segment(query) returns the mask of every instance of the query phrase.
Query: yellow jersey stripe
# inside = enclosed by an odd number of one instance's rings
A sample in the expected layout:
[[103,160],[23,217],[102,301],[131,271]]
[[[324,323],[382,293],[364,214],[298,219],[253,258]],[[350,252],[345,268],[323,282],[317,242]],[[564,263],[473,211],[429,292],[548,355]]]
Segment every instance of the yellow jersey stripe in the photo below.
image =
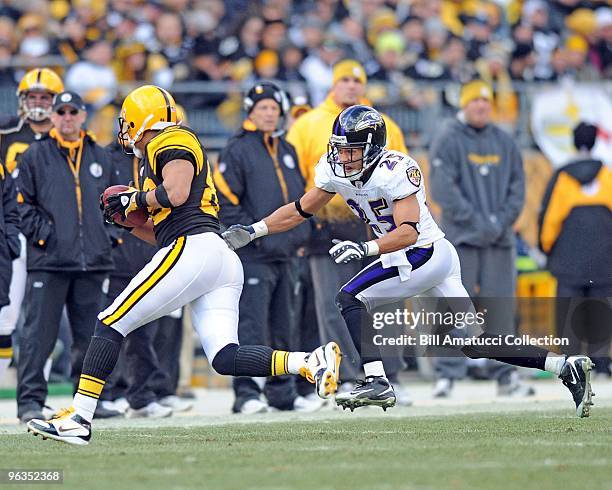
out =
[[132,292],[117,308],[115,311],[101,321],[106,325],[111,325],[127,314],[133,307],[136,304],[167,275],[177,262],[185,247],[186,240],[186,236],[181,236],[176,241],[174,245],[170,251],[155,270],[136,288]]
[[196,175],[203,171],[204,153],[200,142],[196,136],[192,133],[179,126],[167,128],[147,144],[147,151],[149,159],[149,163],[155,175],[157,175],[157,163],[156,161],[157,155],[167,149],[186,149],[194,155],[196,162]]

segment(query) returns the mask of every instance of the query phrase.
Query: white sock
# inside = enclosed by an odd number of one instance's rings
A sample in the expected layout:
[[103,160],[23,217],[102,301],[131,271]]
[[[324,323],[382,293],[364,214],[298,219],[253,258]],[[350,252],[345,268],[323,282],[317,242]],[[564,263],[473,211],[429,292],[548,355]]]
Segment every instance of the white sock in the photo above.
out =
[[386,378],[386,376],[383,365],[382,361],[372,361],[374,362],[364,363],[363,367],[366,377],[375,376],[381,376]]
[[306,356],[309,354],[305,352],[289,352],[288,359],[288,369],[289,373],[294,374],[299,374],[300,369],[306,367]]
[[77,393],[74,397],[73,404],[76,413],[87,421],[91,423],[93,419],[96,408],[98,401],[97,399]]
[[7,369],[10,364],[11,360],[10,358],[0,358],[0,381],[2,381],[4,376]]
[[556,375],[560,375],[561,371],[566,359],[564,355],[558,355],[549,351],[545,360],[545,371],[552,373]]

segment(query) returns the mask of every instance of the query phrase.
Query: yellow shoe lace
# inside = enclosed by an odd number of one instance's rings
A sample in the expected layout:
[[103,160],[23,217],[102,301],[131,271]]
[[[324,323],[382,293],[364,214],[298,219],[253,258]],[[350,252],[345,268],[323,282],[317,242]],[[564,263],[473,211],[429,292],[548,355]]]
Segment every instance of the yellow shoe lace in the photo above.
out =
[[74,407],[70,406],[69,408],[62,408],[57,411],[52,417],[52,421],[54,419],[61,419],[70,417],[75,411]]

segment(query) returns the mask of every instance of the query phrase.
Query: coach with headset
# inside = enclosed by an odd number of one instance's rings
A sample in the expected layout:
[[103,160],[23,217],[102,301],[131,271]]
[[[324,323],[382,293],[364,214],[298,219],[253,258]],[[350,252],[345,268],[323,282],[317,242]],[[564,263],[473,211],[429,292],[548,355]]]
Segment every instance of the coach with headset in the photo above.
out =
[[[244,106],[247,116],[240,130],[230,140],[220,156],[215,178],[221,209],[219,217],[225,226],[262,219],[281,205],[294,201],[304,193],[305,182],[300,172],[295,148],[285,140],[281,127],[283,118],[289,112],[289,103],[286,94],[272,82],[259,82],[249,90],[244,100]],[[290,232],[265,238],[238,250],[244,269],[244,285],[239,307],[240,318],[238,331],[240,343],[273,345],[277,348],[291,350],[296,337],[294,313],[295,254],[309,237],[309,224],[304,224]],[[234,378],[235,399],[234,412],[249,413],[265,412],[271,406],[283,410],[306,410],[320,407],[319,401],[314,408],[312,403],[297,395],[293,378],[285,376],[267,380],[265,391],[270,406],[259,398],[262,390],[253,378]]]

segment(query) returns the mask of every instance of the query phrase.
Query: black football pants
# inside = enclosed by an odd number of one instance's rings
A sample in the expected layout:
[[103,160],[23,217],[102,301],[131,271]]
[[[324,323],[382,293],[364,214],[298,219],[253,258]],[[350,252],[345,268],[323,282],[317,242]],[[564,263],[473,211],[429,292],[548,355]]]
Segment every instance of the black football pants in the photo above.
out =
[[57,339],[62,309],[66,304],[73,340],[71,351],[72,379],[76,389],[83,362],[94,328],[97,316],[104,301],[103,284],[107,277],[107,273],[79,272],[54,272],[32,271],[28,273],[25,307],[25,322],[21,331],[17,372],[18,376],[17,395],[18,417],[30,410],[42,410],[47,396],[47,385],[43,372],[45,364],[53,349]]
[[[239,306],[239,319],[238,333],[240,345],[265,345],[280,350],[294,351],[299,345],[299,339],[295,335],[295,300],[296,270],[293,262],[261,263],[243,260],[244,284]],[[265,394],[270,405],[281,410],[291,409],[297,396],[294,375],[268,377],[265,386]],[[247,400],[259,398],[262,389],[255,379],[248,377],[235,377],[233,383],[236,398],[233,409],[237,413]]]

